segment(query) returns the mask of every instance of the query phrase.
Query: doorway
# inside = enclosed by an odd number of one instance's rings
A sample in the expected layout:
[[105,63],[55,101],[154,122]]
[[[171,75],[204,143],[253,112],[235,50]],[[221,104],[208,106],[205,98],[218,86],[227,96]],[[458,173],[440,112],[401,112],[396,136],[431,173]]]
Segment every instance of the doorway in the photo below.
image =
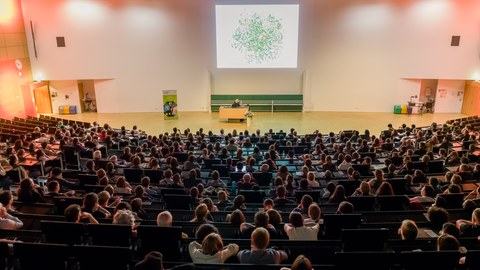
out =
[[34,98],[35,102],[36,110],[38,114],[51,114],[53,113],[51,101],[50,92],[48,83],[42,83],[38,84],[35,84],[33,90]]

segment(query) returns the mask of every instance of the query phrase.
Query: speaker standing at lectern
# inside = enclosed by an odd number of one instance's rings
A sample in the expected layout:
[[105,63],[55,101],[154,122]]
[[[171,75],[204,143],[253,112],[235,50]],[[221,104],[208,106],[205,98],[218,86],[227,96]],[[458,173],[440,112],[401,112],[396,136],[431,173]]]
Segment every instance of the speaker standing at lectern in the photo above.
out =
[[231,106],[232,108],[236,108],[241,107],[241,104],[239,99],[236,99]]

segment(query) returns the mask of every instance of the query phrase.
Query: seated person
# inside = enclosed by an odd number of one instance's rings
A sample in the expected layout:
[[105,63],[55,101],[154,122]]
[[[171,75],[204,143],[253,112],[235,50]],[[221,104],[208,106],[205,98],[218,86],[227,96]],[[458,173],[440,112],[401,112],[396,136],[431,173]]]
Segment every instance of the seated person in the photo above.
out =
[[64,214],[65,221],[69,222],[82,223],[98,224],[98,222],[91,214],[86,212],[82,212],[81,209],[80,205],[76,204],[72,204],[65,209]]
[[241,106],[240,100],[238,99],[237,99],[232,103],[231,107],[233,108],[237,108]]
[[224,244],[220,235],[216,233],[211,233],[205,237],[201,244],[197,243],[196,241],[192,241],[189,245],[189,252],[193,262],[196,263],[206,263],[213,264],[224,263],[228,258],[237,254],[239,247],[237,244],[229,244],[226,246],[222,245]]
[[403,220],[399,229],[398,232],[402,240],[414,240],[417,238],[418,234],[418,228],[415,222],[412,220],[404,219],[406,220]]
[[261,227],[266,229],[271,237],[275,237],[277,233],[275,228],[273,225],[269,224],[269,217],[267,213],[265,212],[257,212],[254,217],[254,224],[252,224],[245,222],[240,225],[240,231],[244,239],[245,238],[250,238],[253,231],[257,228]]
[[480,236],[480,208],[476,208],[472,213],[471,217],[471,221],[466,220],[462,219],[457,220],[456,223],[457,226],[460,230],[462,238],[463,237],[476,237]]
[[78,184],[70,181],[65,180],[63,177],[61,168],[57,167],[54,167],[50,172],[50,176],[47,180],[47,183],[54,180],[58,181],[59,185],[60,183],[60,188],[63,189],[67,188],[68,189],[74,189],[78,187]]
[[241,250],[237,255],[238,259],[240,263],[255,264],[279,264],[284,261],[288,259],[288,255],[282,250],[277,250],[270,248],[268,248],[270,236],[268,231],[264,228],[257,228],[252,232],[251,239],[251,250]]
[[[162,227],[172,227],[173,217],[169,211],[163,211],[157,215],[157,226]],[[188,236],[186,233],[182,232],[182,238],[188,238]]]
[[0,229],[5,230],[14,230],[19,229],[23,227],[23,223],[19,218],[15,217],[8,213],[6,207],[2,204],[0,202]]
[[290,223],[285,223],[284,228],[285,232],[289,238],[289,240],[317,240],[317,236],[319,231],[319,223],[312,226],[304,226],[304,220],[303,215],[298,212],[291,211],[289,218]]

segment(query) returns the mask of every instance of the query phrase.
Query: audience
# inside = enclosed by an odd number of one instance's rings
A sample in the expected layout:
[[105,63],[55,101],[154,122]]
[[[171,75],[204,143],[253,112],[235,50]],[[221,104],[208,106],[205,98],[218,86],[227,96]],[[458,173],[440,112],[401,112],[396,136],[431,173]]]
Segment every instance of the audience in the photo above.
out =
[[254,230],[251,235],[251,250],[243,250],[239,251],[237,256],[240,263],[255,264],[261,265],[266,264],[279,264],[288,259],[288,255],[282,250],[277,250],[272,248],[268,248],[269,244],[270,236],[269,232],[264,228],[259,227]]
[[[469,160],[459,152],[453,151],[448,143],[456,138],[460,140],[478,140],[478,134],[469,134],[466,123],[454,122],[437,129],[420,130],[415,127],[388,128],[392,135],[377,137],[368,134],[360,135],[356,130],[355,140],[344,132],[323,137],[318,131],[313,136],[299,136],[295,130],[274,139],[274,131],[261,135],[260,130],[253,136],[248,131],[227,133],[218,136],[202,131],[192,132],[188,129],[183,133],[175,128],[173,133],[164,132],[156,136],[148,136],[135,130],[118,132],[97,126],[89,130],[75,125],[58,128],[55,136],[40,135],[42,140],[41,148],[28,141],[15,143],[15,151],[11,145],[6,151],[12,168],[19,168],[18,157],[11,158],[16,152],[40,153],[40,160],[47,161],[46,155],[51,143],[61,140],[61,145],[73,145],[81,155],[86,155],[90,146],[103,147],[96,141],[104,142],[110,140],[117,145],[123,140],[135,151],[125,146],[119,161],[113,154],[108,164],[102,166],[102,152],[97,150],[82,168],[82,173],[96,174],[105,189],[98,194],[81,190],[82,186],[68,177],[64,178],[62,169],[53,166],[49,175],[47,197],[42,197],[46,191],[34,183],[38,180],[22,177],[17,193],[19,209],[25,205],[54,201],[55,196],[73,195],[73,190],[69,193],[60,193],[60,189],[75,189],[75,195],[83,197],[83,206],[72,204],[65,209],[64,218],[70,222],[99,223],[95,218],[109,219],[115,224],[129,224],[135,234],[136,221],[150,219],[143,207],[144,202],[155,203],[159,200],[156,185],[183,190],[191,187],[192,205],[195,209],[194,218],[190,221],[199,225],[194,231],[197,241],[190,242],[188,249],[194,263],[222,263],[236,254],[240,263],[265,264],[278,264],[287,260],[287,253],[268,247],[270,238],[278,237],[276,228],[282,225],[282,215],[275,207],[288,212],[294,202],[287,196],[294,196],[294,190],[321,191],[321,198],[315,202],[310,195],[304,195],[299,205],[289,214],[289,223],[283,224],[283,230],[290,240],[316,240],[322,223],[322,206],[325,202],[338,204],[337,214],[354,214],[354,205],[347,200],[347,196],[394,195],[394,190],[409,195],[412,208],[427,212],[427,229],[438,230],[437,250],[459,250],[458,237],[480,237],[480,208],[476,208],[480,192],[477,188],[464,197],[464,214],[471,214],[471,220],[450,220],[446,199],[438,196],[433,199],[437,193],[463,193],[462,182],[473,179],[478,180],[479,165],[471,166]],[[265,191],[273,199],[264,199],[263,211],[257,206],[246,211],[249,203],[243,195],[236,196],[232,203],[228,200],[229,184],[220,177],[220,172],[213,170],[204,190],[200,172],[204,161],[218,157],[226,162],[228,171],[245,171],[244,164],[248,164],[246,172],[238,183],[238,189],[266,189],[256,185],[251,173],[260,166],[258,172],[277,171],[275,187]],[[240,229],[241,236],[251,239],[251,249],[239,251],[237,244],[223,245],[222,236],[210,222],[214,221],[212,213],[220,210],[232,211],[225,220]],[[11,192],[3,191],[0,195],[0,228],[5,229],[20,229],[23,225],[22,219],[11,215],[17,213],[13,207],[14,199]],[[358,152],[374,152],[387,155],[384,168],[376,170],[372,179],[366,179],[353,169],[354,164],[369,164],[373,172],[372,160],[369,156],[362,158]],[[122,174],[122,167],[143,168],[148,159],[148,169],[163,170],[164,179],[151,179],[146,175],[140,182],[130,185]],[[445,159],[445,165],[459,167],[445,174],[445,181],[415,167],[414,158],[419,155],[426,166],[435,160]],[[419,230],[412,218],[403,220],[398,231],[401,240],[416,240]],[[152,252],[135,265],[135,269],[163,269],[161,253]],[[302,172],[298,173],[279,163],[280,153],[287,153],[279,147],[305,147],[304,154],[298,155],[292,150],[288,151],[287,161],[302,167]],[[358,182],[359,186],[353,194],[345,194],[344,185],[337,185],[334,177]],[[172,226],[173,215],[166,210],[157,215],[157,226]],[[290,269],[313,269],[310,262],[305,256],[298,256]],[[239,146],[255,146],[254,138],[270,145],[267,152],[256,147],[251,155]],[[394,187],[384,179],[397,178],[399,174],[406,180],[405,190]],[[180,165],[174,154],[179,152],[188,153],[188,160]],[[0,166],[0,180],[4,181],[7,176],[7,170]],[[315,180],[316,170],[325,175],[321,181]],[[447,144],[439,143],[436,136],[446,137]],[[382,144],[393,143],[393,150],[387,150]],[[255,214],[253,224],[247,223],[246,218],[250,219],[254,210]],[[236,151],[237,157],[228,153],[228,149]],[[475,153],[475,147],[469,147],[470,155]],[[184,185],[182,178],[189,171]],[[113,216],[107,209],[114,207]],[[202,151],[202,156],[198,157],[197,149]],[[218,194],[218,201],[213,197]]]

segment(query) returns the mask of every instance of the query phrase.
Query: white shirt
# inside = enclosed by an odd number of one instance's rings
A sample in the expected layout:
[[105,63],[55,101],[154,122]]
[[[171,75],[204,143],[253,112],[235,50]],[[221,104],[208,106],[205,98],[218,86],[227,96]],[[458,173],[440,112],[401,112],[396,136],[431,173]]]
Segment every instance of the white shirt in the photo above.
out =
[[9,214],[6,214],[6,217],[0,217],[0,229],[14,230],[19,229],[23,226],[23,222],[19,219]]
[[319,224],[309,227],[303,226],[299,227],[295,227],[288,223],[284,225],[284,230],[288,236],[290,241],[291,240],[317,240],[319,228]]
[[189,245],[189,250],[190,256],[193,262],[194,263],[215,264],[219,264],[223,263],[230,257],[238,253],[240,247],[236,244],[229,244],[222,250],[213,255],[204,254],[201,249],[203,247],[195,241],[192,241]]

